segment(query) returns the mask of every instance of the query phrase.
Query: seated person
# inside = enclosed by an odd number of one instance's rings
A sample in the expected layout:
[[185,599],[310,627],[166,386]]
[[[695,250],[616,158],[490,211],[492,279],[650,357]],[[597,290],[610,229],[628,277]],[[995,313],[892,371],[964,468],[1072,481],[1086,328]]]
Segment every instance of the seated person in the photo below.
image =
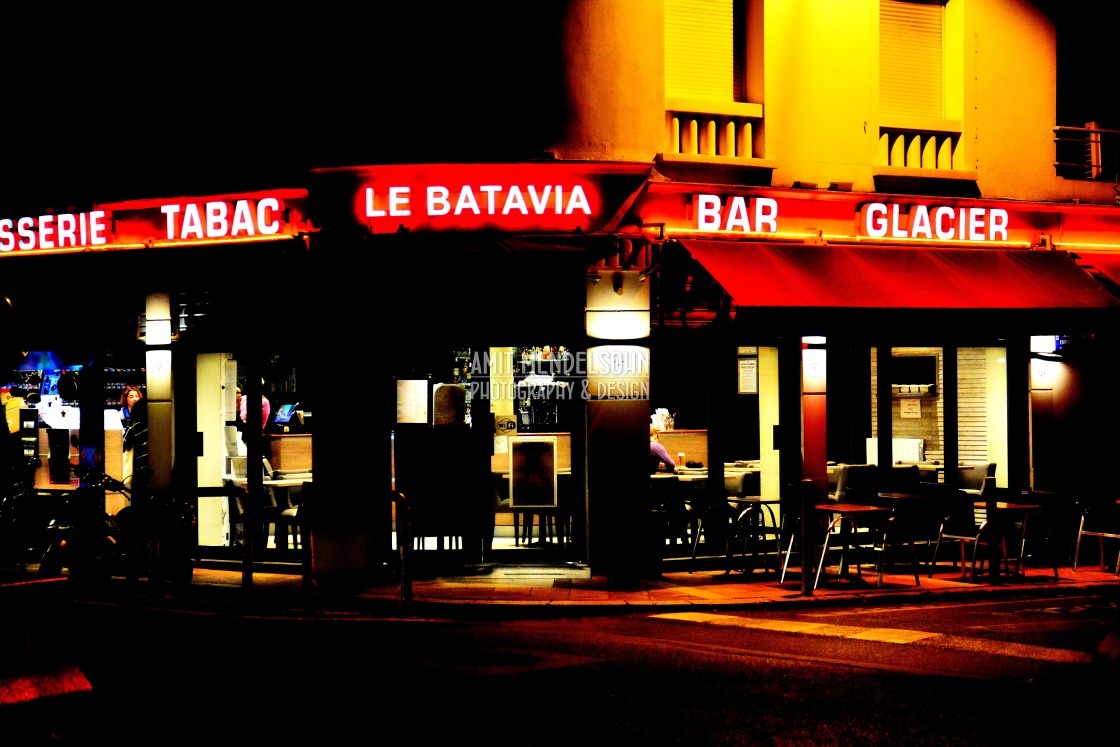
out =
[[659,436],[659,431],[656,427],[650,426],[650,460],[651,474],[658,472],[664,465],[664,471],[675,472],[677,468],[677,465],[665,447],[660,443]]

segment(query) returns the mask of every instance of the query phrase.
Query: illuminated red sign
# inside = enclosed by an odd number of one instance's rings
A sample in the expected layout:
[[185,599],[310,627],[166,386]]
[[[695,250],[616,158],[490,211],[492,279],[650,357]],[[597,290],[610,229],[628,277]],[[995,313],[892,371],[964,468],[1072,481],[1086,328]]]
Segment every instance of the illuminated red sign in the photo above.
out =
[[22,217],[15,219],[0,218],[0,254],[51,253],[74,251],[128,249],[180,244],[260,241],[291,237],[315,230],[303,214],[307,196],[306,190],[274,190],[251,193],[201,197],[140,200],[99,205],[87,212]]
[[871,237],[932,239],[966,241],[1008,241],[1008,210],[1001,208],[988,208],[977,206],[955,208],[947,205],[927,205],[922,203],[903,205],[896,203],[872,202],[861,205],[858,228],[860,234]]
[[109,223],[104,210],[95,210],[89,212],[21,217],[17,219],[0,218],[0,252],[35,250],[72,249],[108,243],[110,234]]
[[[876,238],[957,241],[1008,241],[1008,213],[1007,209],[970,206],[929,205],[924,203],[901,204],[896,202],[865,202],[858,207],[856,235]],[[773,197],[732,195],[726,198],[711,194],[697,194],[692,198],[696,230],[735,231],[749,233],[777,233],[780,229],[781,203]]]
[[959,198],[928,199],[831,191],[784,188],[749,188],[709,191],[687,183],[652,182],[627,219],[676,237],[704,235],[816,243],[879,243],[895,245],[995,246],[1024,248],[1063,247],[1082,250],[1102,246],[1117,246],[1120,229],[1120,207],[1109,205],[1020,202]]
[[[398,165],[336,170],[356,175],[358,187],[353,194],[353,218],[372,233],[393,233],[403,231],[496,230],[507,232],[591,232],[601,230],[629,194],[644,184],[651,168],[643,164],[589,164],[565,162],[546,163]],[[613,183],[619,176],[627,177],[620,191]]]

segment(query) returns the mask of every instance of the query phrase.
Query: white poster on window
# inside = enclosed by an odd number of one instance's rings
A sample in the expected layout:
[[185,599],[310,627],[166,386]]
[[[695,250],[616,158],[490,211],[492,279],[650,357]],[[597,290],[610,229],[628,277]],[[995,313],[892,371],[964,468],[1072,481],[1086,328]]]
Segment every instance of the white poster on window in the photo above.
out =
[[738,393],[743,394],[756,394],[758,391],[758,361],[757,357],[742,357],[738,359],[739,366],[738,371]]
[[904,419],[921,419],[921,400],[916,398],[905,398],[900,400],[900,417]]

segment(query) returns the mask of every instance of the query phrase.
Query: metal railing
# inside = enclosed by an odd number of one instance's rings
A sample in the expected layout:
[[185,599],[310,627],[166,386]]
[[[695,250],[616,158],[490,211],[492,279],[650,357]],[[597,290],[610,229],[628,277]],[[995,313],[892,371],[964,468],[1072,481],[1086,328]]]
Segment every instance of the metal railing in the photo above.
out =
[[1054,167],[1058,177],[1073,180],[1116,182],[1120,160],[1120,131],[1101,129],[1092,122],[1083,127],[1058,126],[1054,128],[1055,158]]

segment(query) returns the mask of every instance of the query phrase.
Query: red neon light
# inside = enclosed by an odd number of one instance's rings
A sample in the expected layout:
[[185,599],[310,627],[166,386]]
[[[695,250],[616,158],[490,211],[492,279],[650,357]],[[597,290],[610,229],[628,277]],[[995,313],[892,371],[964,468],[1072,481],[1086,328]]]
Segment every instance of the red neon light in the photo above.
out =
[[17,219],[0,218],[0,253],[41,249],[46,250],[76,248],[106,244],[110,239],[109,221],[104,210],[94,210],[89,212],[21,217]]
[[912,243],[915,247],[935,245],[1016,245],[1023,247],[1050,245],[1080,250],[1120,246],[1120,208],[1110,205],[1022,202],[961,198],[916,199],[830,191],[775,188],[708,190],[689,183],[652,182],[632,214],[645,224],[661,226],[668,234],[694,235],[698,234],[802,241],[808,236],[818,236],[827,243]]
[[269,240],[313,232],[314,228],[304,215],[307,190],[274,190],[239,194],[138,200],[100,205],[86,213],[33,216],[0,220],[0,256],[30,252],[53,253],[74,251],[126,249],[180,243],[218,243],[229,241]]
[[553,232],[590,232],[598,229],[609,216],[604,178],[614,174],[645,174],[647,166],[559,163],[536,164],[450,164],[371,167],[361,170],[352,203],[354,219],[374,233],[391,233],[401,231],[482,230]]

